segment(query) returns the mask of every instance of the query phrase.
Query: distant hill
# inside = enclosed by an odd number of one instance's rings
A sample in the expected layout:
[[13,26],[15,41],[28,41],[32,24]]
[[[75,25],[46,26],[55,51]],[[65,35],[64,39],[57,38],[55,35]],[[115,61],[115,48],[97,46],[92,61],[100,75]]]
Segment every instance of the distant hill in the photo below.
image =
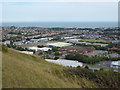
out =
[[[3,46],[2,63],[2,84],[3,88],[95,88],[100,87],[99,84],[96,83],[96,81],[94,81],[85,77],[79,77],[75,74],[70,74],[69,70],[72,70],[73,68],[66,67],[51,63],[47,62],[44,60],[35,56],[31,55],[23,54],[11,49],[6,48],[8,47]],[[94,73],[91,73],[87,72],[86,74],[91,76]],[[81,70],[85,75],[84,71],[83,72],[81,68]],[[74,73],[77,71],[73,72]],[[1,55],[1,51],[0,53]]]

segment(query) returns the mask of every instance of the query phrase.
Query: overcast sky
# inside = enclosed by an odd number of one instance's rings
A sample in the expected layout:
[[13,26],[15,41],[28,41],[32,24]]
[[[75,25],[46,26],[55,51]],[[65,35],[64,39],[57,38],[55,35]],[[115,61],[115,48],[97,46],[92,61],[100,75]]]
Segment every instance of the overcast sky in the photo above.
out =
[[3,17],[1,18],[0,16],[0,20],[4,19],[3,20],[3,22],[44,22],[42,21],[47,22],[117,22],[118,18],[118,3],[116,2],[77,2],[73,2],[73,0],[66,2],[61,2],[58,0],[56,2],[53,0],[51,0],[51,2],[47,0],[43,2],[17,2],[14,0],[13,1],[15,2],[9,2],[6,0],[5,1],[2,5],[3,6],[1,10],[0,8],[0,12],[2,9],[2,13]]

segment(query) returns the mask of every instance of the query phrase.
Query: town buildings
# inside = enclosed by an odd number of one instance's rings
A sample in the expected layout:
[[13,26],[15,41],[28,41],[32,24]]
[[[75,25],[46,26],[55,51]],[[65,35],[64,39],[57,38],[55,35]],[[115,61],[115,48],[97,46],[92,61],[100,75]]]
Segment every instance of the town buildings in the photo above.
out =
[[[31,54],[35,54],[40,56],[46,59],[50,58],[53,59],[56,57],[61,59],[65,59],[65,56],[69,54],[79,54],[88,56],[88,58],[89,58],[93,56],[107,57],[112,58],[111,61],[115,59],[113,58],[119,58],[120,52],[119,54],[120,50],[119,42],[120,38],[118,34],[120,32],[117,27],[111,28],[69,28],[51,27],[46,28],[40,27],[18,27],[13,26],[9,27],[2,27],[2,43],[7,46],[13,49],[22,50],[21,53]],[[113,47],[109,47],[112,43]],[[54,47],[57,50],[53,50]],[[37,46],[42,46],[41,48]],[[114,64],[113,66],[110,67],[114,67]],[[75,63],[73,62],[72,62],[70,63]],[[61,60],[60,62],[62,62]],[[18,47],[20,48],[17,48]],[[96,48],[97,47],[99,48]],[[33,53],[34,52],[36,53]]]
[[110,67],[120,69],[120,61],[113,61],[112,60],[111,65]]
[[63,54],[81,54],[90,52],[95,50],[95,48],[93,47],[87,47],[75,46],[71,46],[69,47],[65,47],[59,48],[59,52]]

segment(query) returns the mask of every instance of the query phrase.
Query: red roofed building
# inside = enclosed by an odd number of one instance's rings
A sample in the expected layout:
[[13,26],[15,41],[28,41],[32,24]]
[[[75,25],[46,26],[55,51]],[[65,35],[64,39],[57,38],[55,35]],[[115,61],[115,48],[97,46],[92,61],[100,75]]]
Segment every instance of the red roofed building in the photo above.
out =
[[68,54],[81,54],[79,53],[83,54],[81,53],[87,53],[95,50],[95,48],[93,47],[84,47],[76,46],[72,46],[70,47],[63,47],[59,49],[59,52],[63,54],[65,53]]

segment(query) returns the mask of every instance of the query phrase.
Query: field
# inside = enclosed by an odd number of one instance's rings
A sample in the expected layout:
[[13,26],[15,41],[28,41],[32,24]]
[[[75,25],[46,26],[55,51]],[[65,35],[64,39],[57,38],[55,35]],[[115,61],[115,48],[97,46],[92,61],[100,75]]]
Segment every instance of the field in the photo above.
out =
[[104,40],[100,40],[88,39],[80,39],[81,41],[90,42],[97,42],[108,43],[108,42]]
[[89,39],[72,39],[74,40],[78,40],[84,42],[88,42],[101,43],[110,43],[108,41],[102,40]]

